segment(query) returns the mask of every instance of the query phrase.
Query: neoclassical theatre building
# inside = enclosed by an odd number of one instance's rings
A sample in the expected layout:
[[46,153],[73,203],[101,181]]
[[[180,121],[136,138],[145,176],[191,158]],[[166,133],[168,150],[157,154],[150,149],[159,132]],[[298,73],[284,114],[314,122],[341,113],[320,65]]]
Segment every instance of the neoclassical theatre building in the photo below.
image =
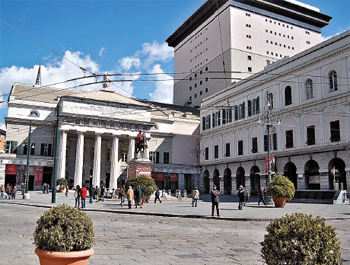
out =
[[297,190],[346,190],[350,180],[350,31],[345,32],[291,57],[285,58],[268,66],[262,71],[232,85],[204,99],[201,108],[201,146],[206,152],[201,157],[201,161],[204,191],[209,191],[215,183],[223,193],[232,195],[241,184],[249,191],[253,193],[266,184],[268,170],[267,157],[273,165],[270,169],[271,173],[283,174],[292,180]]
[[[199,111],[193,108],[138,100],[123,96],[107,88],[98,91],[84,92],[77,92],[38,86],[26,85],[15,83],[12,87],[8,102],[8,116],[5,120],[7,127],[6,152],[0,156],[0,180],[1,184],[19,185],[25,181],[26,177],[27,162],[30,166],[28,182],[29,190],[38,189],[45,183],[53,185],[55,151],[57,147],[57,178],[66,178],[70,186],[83,185],[88,186],[92,185],[99,186],[103,185],[108,188],[118,188],[126,182],[131,163],[136,159],[145,163],[151,167],[138,168],[138,174],[150,176],[154,178],[159,188],[170,189],[191,190],[198,180],[198,174],[197,159],[191,155],[191,150],[195,148],[199,133]],[[135,154],[135,138],[140,131],[144,135],[146,146],[143,151]],[[60,141],[57,145],[57,135]],[[59,129],[57,134],[57,125]]]

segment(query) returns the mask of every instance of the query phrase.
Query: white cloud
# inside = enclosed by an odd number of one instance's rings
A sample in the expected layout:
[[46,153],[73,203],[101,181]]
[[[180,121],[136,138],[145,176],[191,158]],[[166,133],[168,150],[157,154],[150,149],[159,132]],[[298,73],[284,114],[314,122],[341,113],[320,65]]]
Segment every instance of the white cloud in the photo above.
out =
[[159,62],[167,63],[167,62],[171,61],[174,56],[174,53],[173,48],[169,47],[166,43],[160,44],[158,42],[154,41],[152,44],[148,43],[144,43],[141,48],[143,48],[141,52],[146,58],[144,61],[144,68],[152,68],[152,64]]
[[141,60],[140,59],[135,57],[131,57],[127,56],[119,60],[119,62],[123,70],[129,71],[132,67],[139,68],[141,64]]
[[99,52],[99,56],[102,57],[104,53],[105,49],[105,47],[102,47]]
[[[149,100],[153,101],[167,103],[173,103],[173,78],[167,74],[157,74],[156,76],[157,82],[155,82],[155,85],[156,89],[151,93],[149,95],[151,99]],[[164,73],[159,64],[155,64],[151,72],[156,73]]]

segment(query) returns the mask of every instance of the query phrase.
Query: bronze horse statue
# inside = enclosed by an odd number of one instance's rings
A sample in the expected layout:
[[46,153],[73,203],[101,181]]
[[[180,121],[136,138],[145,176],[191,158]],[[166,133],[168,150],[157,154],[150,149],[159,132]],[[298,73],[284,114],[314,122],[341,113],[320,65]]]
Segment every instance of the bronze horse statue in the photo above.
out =
[[145,147],[145,142],[143,134],[142,134],[140,130],[135,141],[135,152],[138,153],[141,151],[143,152]]

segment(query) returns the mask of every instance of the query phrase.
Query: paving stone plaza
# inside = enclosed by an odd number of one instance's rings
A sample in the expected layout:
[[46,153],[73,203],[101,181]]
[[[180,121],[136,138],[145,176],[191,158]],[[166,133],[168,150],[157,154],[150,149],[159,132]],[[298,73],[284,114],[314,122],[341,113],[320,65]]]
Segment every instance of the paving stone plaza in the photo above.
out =
[[[93,220],[97,243],[94,247],[95,253],[90,259],[89,264],[103,265],[108,264],[256,264],[263,264],[260,254],[260,242],[264,239],[265,229],[271,219],[295,212],[301,212],[320,216],[326,218],[328,224],[336,227],[342,246],[342,257],[345,264],[350,264],[350,205],[305,204],[293,203],[288,203],[284,209],[271,206],[258,206],[254,198],[242,212],[237,209],[238,204],[235,198],[222,195],[220,205],[220,218],[211,217],[211,204],[208,196],[202,196],[197,207],[191,207],[191,199],[173,199],[163,200],[162,204],[151,201],[141,209],[121,207],[118,199],[107,199],[103,202],[87,204],[86,212]],[[0,200],[1,215],[0,230],[1,237],[0,246],[1,259],[0,264],[32,265],[40,263],[34,252],[33,235],[37,219],[50,207],[60,204],[74,205],[73,192],[66,198],[63,193],[57,193],[55,204],[51,203],[52,196],[38,191],[30,191],[30,200],[23,200],[21,196],[17,196],[16,200]]]

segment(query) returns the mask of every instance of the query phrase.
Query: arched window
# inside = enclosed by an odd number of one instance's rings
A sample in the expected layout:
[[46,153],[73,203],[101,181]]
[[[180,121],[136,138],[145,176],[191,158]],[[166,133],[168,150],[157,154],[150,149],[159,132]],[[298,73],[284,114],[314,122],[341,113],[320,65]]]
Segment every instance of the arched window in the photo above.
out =
[[30,112],[29,116],[32,117],[39,117],[39,115],[38,111],[34,110],[30,111]]
[[291,105],[292,103],[292,91],[290,86],[287,86],[285,89],[285,106]]
[[307,100],[312,99],[314,97],[313,92],[313,83],[311,79],[307,79],[305,83],[306,101]]
[[338,90],[337,79],[337,72],[335,70],[331,70],[333,71],[330,71],[328,76],[329,80],[329,92],[333,92]]

